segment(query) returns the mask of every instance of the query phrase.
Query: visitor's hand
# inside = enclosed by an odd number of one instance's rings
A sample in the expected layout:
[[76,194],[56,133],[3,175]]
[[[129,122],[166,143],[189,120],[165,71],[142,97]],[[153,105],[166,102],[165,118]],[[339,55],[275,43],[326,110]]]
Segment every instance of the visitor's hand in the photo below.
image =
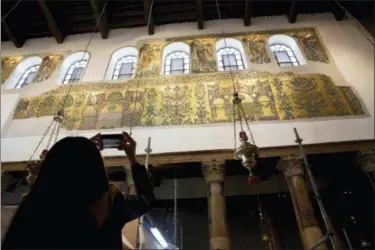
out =
[[96,135],[90,139],[96,146],[98,149],[99,150],[101,151],[103,149],[102,146],[101,136],[100,133]]
[[135,154],[136,156],[136,145],[137,145],[133,138],[127,133],[125,132],[123,132],[123,138],[122,143],[118,149],[120,150],[124,150],[131,164],[135,164],[137,162],[136,159]]

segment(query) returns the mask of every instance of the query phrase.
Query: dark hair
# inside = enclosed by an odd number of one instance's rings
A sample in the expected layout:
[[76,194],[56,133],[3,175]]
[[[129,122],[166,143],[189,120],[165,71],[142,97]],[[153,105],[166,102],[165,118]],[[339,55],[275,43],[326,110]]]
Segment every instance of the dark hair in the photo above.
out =
[[[83,243],[91,238],[89,231],[94,227],[96,227],[94,219],[89,212],[90,205],[108,191],[108,180],[101,155],[95,144],[86,138],[80,137],[68,137],[59,141],[51,148],[41,166],[39,174],[29,194],[21,204],[12,221],[3,243],[3,249],[28,248],[59,248],[56,240],[63,242],[64,248],[68,248],[89,247]],[[74,240],[80,240],[80,244]]]

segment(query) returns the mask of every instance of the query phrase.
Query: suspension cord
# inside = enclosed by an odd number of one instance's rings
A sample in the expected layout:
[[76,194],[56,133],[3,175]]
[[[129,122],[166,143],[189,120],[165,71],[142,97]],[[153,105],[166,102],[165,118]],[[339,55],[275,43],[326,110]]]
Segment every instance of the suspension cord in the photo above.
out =
[[15,9],[23,0],[19,0],[8,12],[9,13],[5,13],[7,14],[1,19],[1,24]]
[[[59,123],[63,122],[62,121],[63,115],[63,109],[67,103],[68,98],[72,89],[73,85],[74,82],[71,82],[68,91],[65,96],[61,99],[57,106],[58,108],[58,112],[57,117],[61,117],[61,120],[56,120],[56,117],[54,117],[48,126],[46,130],[42,136],[35,149],[29,159],[26,168],[32,160],[32,159],[51,129],[52,125],[55,130],[56,126],[53,126],[55,121]],[[107,2],[106,2],[96,22],[96,24],[92,32],[88,42],[85,47],[85,50],[81,60],[83,60],[85,55],[87,54],[88,48],[91,43],[93,37],[98,27],[107,5]],[[57,130],[55,134],[54,143],[56,142],[60,128],[60,124],[57,125],[57,129]],[[51,137],[47,144],[48,148],[51,143],[52,138],[54,135],[54,131],[52,131]],[[18,1],[21,2],[22,0]]]
[[[135,117],[136,107],[138,102],[137,100],[139,92],[139,86],[140,80],[138,79],[136,80],[137,86],[136,84],[135,101],[133,111],[131,115],[130,126],[129,130],[129,134],[132,135],[133,123]],[[151,19],[151,17],[153,10],[154,0],[151,1],[150,9],[148,14],[148,18],[146,30],[144,38],[145,42],[149,41],[148,40],[147,27],[149,27]]]
[[[242,115],[245,120],[246,126],[249,131],[252,142],[255,146],[255,142],[254,138],[253,133],[247,120],[245,112],[241,103],[237,103],[239,104],[232,104],[234,105],[233,109],[234,115],[233,113],[234,131],[234,146],[236,151],[237,140],[236,142],[236,117],[237,119],[236,112],[236,107],[234,106],[237,106],[238,117],[240,122],[241,131],[243,131],[243,126],[241,117]],[[233,93],[237,93],[238,94],[239,85],[237,81],[235,79],[234,72],[233,72],[231,67],[229,67],[229,70],[232,82],[233,88]],[[218,0],[214,0],[216,1],[216,5],[218,16],[220,21],[222,21]],[[227,45],[226,38],[224,34],[224,29],[222,26],[221,30],[221,34],[224,41],[224,43],[225,47],[229,47]]]

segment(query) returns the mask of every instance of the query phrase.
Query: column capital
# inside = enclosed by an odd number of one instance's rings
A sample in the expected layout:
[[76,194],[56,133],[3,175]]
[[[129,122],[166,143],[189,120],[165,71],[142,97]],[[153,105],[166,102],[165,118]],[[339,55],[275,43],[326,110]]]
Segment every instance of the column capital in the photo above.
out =
[[304,175],[303,162],[303,161],[301,157],[289,156],[283,156],[280,161],[277,165],[276,168],[284,174],[285,178],[296,175]]
[[373,148],[372,150],[360,151],[358,153],[358,161],[362,170],[367,173],[371,173],[371,172],[375,171],[375,151]]
[[205,178],[206,182],[210,183],[211,182],[216,182],[214,181],[222,182],[224,181],[224,177],[225,173],[224,169],[225,163],[222,161],[210,160],[212,161],[208,161],[202,162],[202,172]]

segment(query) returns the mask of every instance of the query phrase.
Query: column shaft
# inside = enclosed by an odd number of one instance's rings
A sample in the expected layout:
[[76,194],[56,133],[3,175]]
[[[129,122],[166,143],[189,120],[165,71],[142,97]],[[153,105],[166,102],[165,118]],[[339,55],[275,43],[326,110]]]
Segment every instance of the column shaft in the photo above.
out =
[[226,218],[226,208],[224,192],[223,185],[224,187],[224,163],[219,163],[215,161],[203,163],[203,173],[208,184],[208,217],[210,240],[210,250],[229,250],[229,245],[228,228]]
[[[282,171],[285,177],[288,184],[298,225],[300,232],[303,244],[305,249],[309,249],[319,240],[323,237],[322,231],[321,231],[315,218],[310,199],[308,192],[307,186],[304,179],[304,172],[302,166],[302,160],[298,158],[285,158],[278,164],[277,168]],[[327,249],[327,245],[323,244],[316,249]]]

